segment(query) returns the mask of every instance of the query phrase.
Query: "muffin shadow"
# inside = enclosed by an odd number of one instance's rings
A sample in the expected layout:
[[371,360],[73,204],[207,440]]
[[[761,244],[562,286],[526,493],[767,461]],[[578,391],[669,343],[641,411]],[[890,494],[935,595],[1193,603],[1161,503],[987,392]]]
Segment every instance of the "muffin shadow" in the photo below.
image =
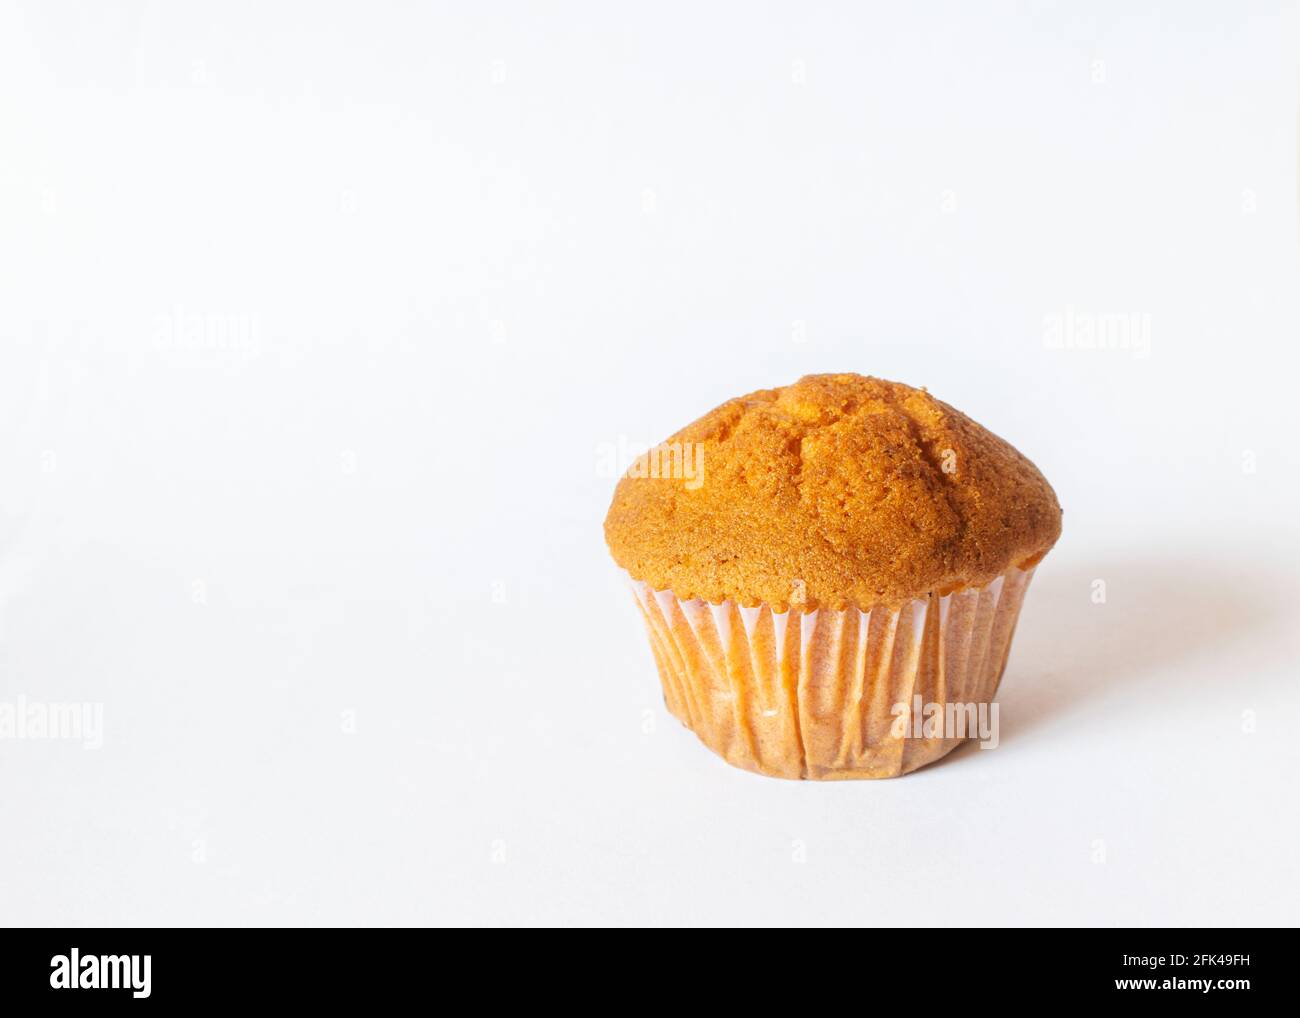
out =
[[[1158,681],[1169,686],[1171,696],[1177,696],[1177,672],[1167,666],[1247,638],[1276,609],[1277,599],[1256,572],[1229,573],[1218,563],[1200,563],[1184,559],[1100,560],[1089,567],[1053,568],[1050,558],[1034,577],[999,695],[1001,740],[1016,740],[1091,701],[1105,698],[1119,688]],[[1104,582],[1105,602],[1097,603],[1098,582]]]

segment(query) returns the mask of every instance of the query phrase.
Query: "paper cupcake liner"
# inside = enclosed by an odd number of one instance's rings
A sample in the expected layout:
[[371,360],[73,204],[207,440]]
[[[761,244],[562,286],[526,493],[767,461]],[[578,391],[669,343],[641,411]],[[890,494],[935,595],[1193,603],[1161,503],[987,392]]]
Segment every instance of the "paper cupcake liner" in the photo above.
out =
[[795,779],[884,778],[907,773],[941,757],[965,740],[957,737],[915,737],[921,726],[906,723],[907,735],[898,735],[896,704],[940,704],[990,704],[1006,665],[1014,629],[1033,570],[1013,568],[985,586],[913,601],[895,610],[776,612],[766,605],[746,609],[729,600],[715,606],[699,599],[685,601],[636,580],[631,582],[645,621],[669,710],[714,751],[734,765],[766,775]]

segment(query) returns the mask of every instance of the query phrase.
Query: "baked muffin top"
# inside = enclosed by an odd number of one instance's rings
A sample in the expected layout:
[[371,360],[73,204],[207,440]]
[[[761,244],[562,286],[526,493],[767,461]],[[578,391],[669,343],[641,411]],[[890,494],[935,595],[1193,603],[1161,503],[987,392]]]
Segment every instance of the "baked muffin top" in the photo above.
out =
[[681,598],[772,605],[776,610],[895,606],[911,599],[989,582],[1013,565],[1028,566],[1043,556],[1059,538],[1062,514],[1054,492],[1037,468],[1011,445],[922,389],[857,374],[808,375],[794,384],[730,399],[637,460],[618,484],[604,525],[607,543],[616,562],[635,578]]

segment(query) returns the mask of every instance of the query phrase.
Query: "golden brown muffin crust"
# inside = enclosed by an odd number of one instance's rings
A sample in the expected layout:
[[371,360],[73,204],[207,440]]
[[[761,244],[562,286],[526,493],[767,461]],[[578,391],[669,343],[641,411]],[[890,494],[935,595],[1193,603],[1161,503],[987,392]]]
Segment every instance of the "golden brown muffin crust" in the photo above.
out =
[[[635,578],[684,599],[727,600],[799,610],[894,605],[937,591],[987,583],[1013,565],[1028,565],[1047,552],[1061,533],[1061,511],[1052,488],[1031,462],[1004,441],[922,389],[857,374],[809,375],[792,385],[733,398],[672,436],[656,455],[666,468],[671,453],[685,452],[666,476],[631,476],[655,472],[656,461],[643,461],[619,481],[604,526],[613,559]],[[689,471],[700,456],[702,478]]]

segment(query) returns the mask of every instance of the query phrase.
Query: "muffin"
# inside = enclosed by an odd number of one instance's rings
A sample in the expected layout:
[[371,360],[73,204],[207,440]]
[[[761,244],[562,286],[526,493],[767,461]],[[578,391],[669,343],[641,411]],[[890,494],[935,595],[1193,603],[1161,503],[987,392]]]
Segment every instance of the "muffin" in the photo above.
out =
[[629,578],[644,618],[668,709],[728,763],[766,775],[796,779],[881,778],[908,773],[945,755],[972,734],[982,709],[986,719],[1006,663],[1017,617],[1034,568],[1061,534],[1061,510],[1051,487],[1032,463],[1003,440],[922,389],[856,374],[808,375],[794,384],[729,400],[636,460],[618,484],[604,526],[609,551]]

